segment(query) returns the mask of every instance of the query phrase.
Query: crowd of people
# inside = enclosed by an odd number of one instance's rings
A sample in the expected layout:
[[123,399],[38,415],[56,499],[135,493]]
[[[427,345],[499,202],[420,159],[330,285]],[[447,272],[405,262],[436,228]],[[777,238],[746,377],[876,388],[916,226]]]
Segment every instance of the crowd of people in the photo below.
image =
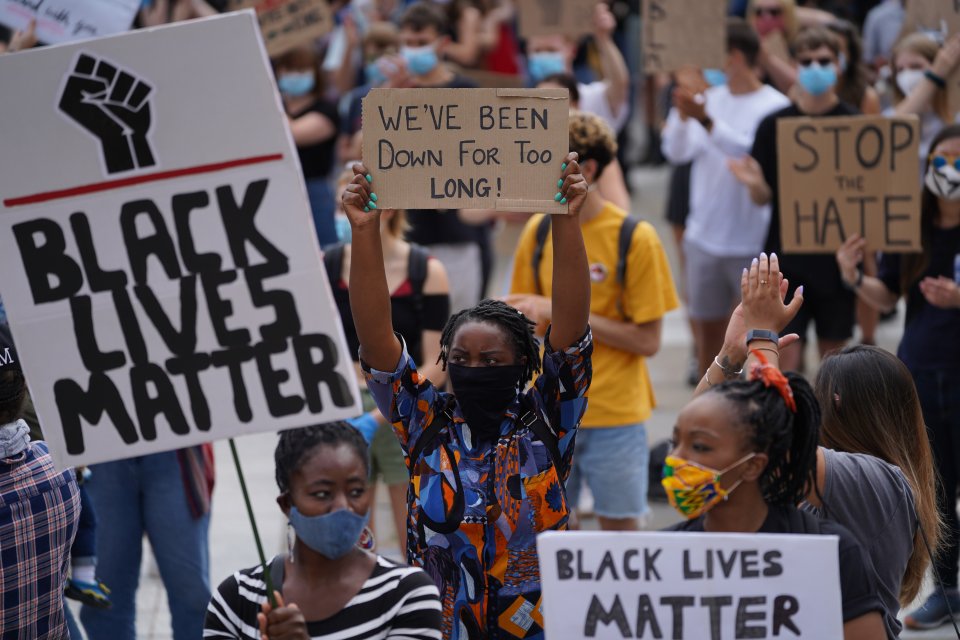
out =
[[[960,523],[956,508],[960,476],[960,325],[960,129],[945,90],[960,61],[960,36],[938,25],[908,25],[904,0],[731,0],[724,57],[711,69],[686,67],[669,74],[642,77],[640,1],[596,1],[589,37],[541,36],[520,39],[515,0],[329,0],[336,20],[331,34],[273,59],[275,77],[299,159],[326,272],[364,397],[361,417],[281,432],[275,453],[278,505],[288,526],[288,549],[265,564],[210,579],[208,558],[214,451],[207,445],[56,472],[43,441],[8,330],[0,324],[0,424],[0,632],[11,637],[134,639],[143,535],[149,539],[168,597],[174,639],[435,638],[466,640],[544,637],[536,535],[580,527],[587,489],[601,530],[636,531],[649,527],[650,465],[663,465],[662,491],[683,520],[670,531],[838,535],[844,639],[898,638],[903,626],[928,630],[960,618]],[[471,88],[489,82],[569,91],[569,151],[544,191],[570,209],[564,216],[486,210],[391,210],[378,207],[376,170],[362,159],[362,101],[372,88]],[[880,253],[857,235],[832,254],[785,253],[781,244],[778,121],[794,117],[854,117],[917,115],[922,139],[915,172],[921,193],[921,253]],[[693,397],[677,418],[665,462],[651,455],[646,426],[656,406],[650,359],[660,351],[664,317],[683,303],[693,340],[688,375]],[[651,218],[662,212],[633,211],[629,170],[638,163],[670,165],[666,214],[681,263],[675,274]],[[229,8],[218,0],[153,0],[142,7],[135,27],[206,17]],[[495,237],[507,224],[518,230],[509,283],[502,291],[493,280]],[[902,341],[896,355],[875,346],[878,321],[905,299]],[[32,29],[0,34],[8,53],[38,45]],[[405,556],[391,559],[377,553],[375,538],[393,529]],[[373,522],[376,485],[388,491],[393,522]],[[817,362],[804,360],[814,324]],[[63,598],[83,602],[78,622]]]

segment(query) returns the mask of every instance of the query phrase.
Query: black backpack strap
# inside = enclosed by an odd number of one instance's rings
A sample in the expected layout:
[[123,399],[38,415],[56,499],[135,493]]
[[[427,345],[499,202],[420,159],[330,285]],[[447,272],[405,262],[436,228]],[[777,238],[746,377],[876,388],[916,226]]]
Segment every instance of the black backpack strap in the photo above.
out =
[[418,245],[411,243],[408,261],[408,279],[410,283],[412,291],[412,300],[415,312],[422,327],[423,297],[423,291],[428,272],[428,266],[429,254],[426,249]]
[[550,231],[551,225],[551,214],[545,214],[538,224],[535,237],[536,242],[531,262],[532,272],[536,287],[536,293],[542,295],[543,291],[539,275],[539,266],[542,261],[544,248],[547,236]]
[[556,433],[548,426],[531,398],[525,394],[520,394],[520,415],[519,420],[520,424],[527,427],[545,446],[557,470],[558,474],[562,473],[564,467],[562,457],[559,448],[559,440]]
[[344,253],[344,244],[339,243],[325,249],[323,255],[324,265],[331,287],[336,287],[341,278]]
[[446,394],[443,399],[443,403],[435,413],[433,419],[427,427],[423,430],[414,447],[409,453],[410,464],[413,465],[418,461],[425,448],[434,440],[441,430],[453,421],[452,414],[452,408],[455,401],[454,397],[450,394]]
[[627,215],[622,222],[619,233],[618,244],[618,260],[616,268],[616,281],[621,289],[621,294],[617,302],[618,311],[622,317],[626,317],[623,301],[624,295],[626,288],[626,273],[631,245],[634,232],[640,220]]

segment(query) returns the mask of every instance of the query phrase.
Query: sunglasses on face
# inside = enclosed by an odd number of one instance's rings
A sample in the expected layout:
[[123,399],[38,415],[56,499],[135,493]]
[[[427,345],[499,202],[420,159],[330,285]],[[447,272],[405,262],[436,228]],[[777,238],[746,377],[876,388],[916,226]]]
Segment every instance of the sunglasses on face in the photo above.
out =
[[799,59],[798,60],[799,65],[807,67],[816,62],[819,66],[824,67],[834,64],[834,59],[830,57],[820,57],[822,58]]
[[778,7],[757,7],[754,12],[757,17],[769,16],[772,17],[778,17],[782,15],[782,9]]
[[934,168],[939,169],[951,164],[956,170],[960,171],[960,154],[951,155],[949,154],[933,154],[928,158]]

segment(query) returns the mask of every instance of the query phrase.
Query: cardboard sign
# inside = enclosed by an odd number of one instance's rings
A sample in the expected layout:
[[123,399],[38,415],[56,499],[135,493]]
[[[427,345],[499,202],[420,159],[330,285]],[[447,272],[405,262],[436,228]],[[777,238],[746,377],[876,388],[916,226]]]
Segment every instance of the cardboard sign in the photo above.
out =
[[380,208],[439,209],[481,208],[522,212],[566,213],[568,205],[554,201],[562,164],[569,151],[569,101],[566,89],[373,89],[363,101],[363,159],[372,176]]
[[[902,37],[918,31],[926,33],[935,39],[944,42],[950,37],[960,32],[960,1],[954,0],[911,0],[906,6],[906,15],[901,35]],[[960,68],[947,78],[947,93],[950,112],[956,114],[960,109]]]
[[327,0],[232,0],[231,10],[253,8],[257,14],[264,42],[270,57],[276,57],[296,47],[307,44],[331,31],[334,25],[333,16]]
[[520,37],[524,39],[535,36],[550,35],[563,35],[576,38],[593,33],[595,0],[517,0]]
[[71,45],[0,57],[0,86],[31,89],[4,92],[0,137],[9,147],[31,151],[0,156],[0,287],[30,390],[47,440],[58,465],[77,465],[142,455],[254,432],[279,430],[358,415],[360,408],[355,374],[323,268],[297,155],[258,34],[254,13],[248,11]]
[[645,72],[650,73],[670,72],[687,65],[703,68],[722,67],[727,54],[726,39],[726,22],[727,2],[723,0],[643,0],[644,19],[642,39]]
[[31,20],[36,20],[36,35],[40,42],[50,44],[107,36],[129,30],[140,7],[140,0],[0,0],[0,23],[13,29],[26,30]]
[[801,638],[813,640],[838,640],[843,637],[837,536],[812,535],[773,535],[755,534],[550,532],[537,536],[543,593],[542,612],[547,639],[578,638],[621,639],[701,638],[705,640],[731,640],[735,638]]
[[777,121],[778,168],[781,239],[784,253],[833,253],[854,233],[867,238],[870,249],[891,252],[916,252],[922,250],[920,242],[920,185],[917,170],[920,133],[918,119],[914,116],[899,118],[878,116],[824,118],[784,118]]
[[476,69],[464,68],[460,68],[457,73],[470,79],[480,88],[504,88],[517,89],[526,86],[525,78],[521,75],[500,73]]

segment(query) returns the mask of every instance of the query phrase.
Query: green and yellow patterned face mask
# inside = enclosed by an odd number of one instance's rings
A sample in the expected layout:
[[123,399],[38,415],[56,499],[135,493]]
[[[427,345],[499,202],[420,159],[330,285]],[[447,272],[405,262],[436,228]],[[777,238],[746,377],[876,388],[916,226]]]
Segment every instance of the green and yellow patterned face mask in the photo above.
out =
[[750,453],[725,469],[718,471],[678,457],[668,456],[665,461],[661,482],[670,503],[677,511],[688,519],[692,519],[702,515],[718,503],[725,500],[740,484],[742,480],[737,481],[730,489],[724,489],[719,482],[722,475],[754,457],[756,453]]

